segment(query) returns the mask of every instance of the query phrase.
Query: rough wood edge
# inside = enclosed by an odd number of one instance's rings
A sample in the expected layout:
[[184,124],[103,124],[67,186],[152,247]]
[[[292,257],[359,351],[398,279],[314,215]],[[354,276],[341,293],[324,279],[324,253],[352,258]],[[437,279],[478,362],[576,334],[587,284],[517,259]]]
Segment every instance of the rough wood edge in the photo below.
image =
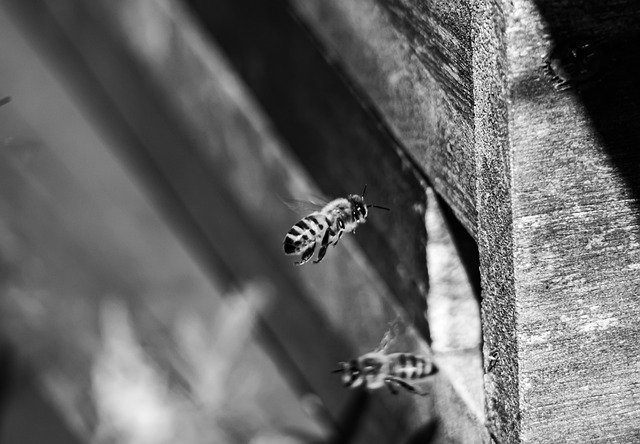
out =
[[510,6],[507,1],[483,0],[475,3],[474,16],[473,57],[474,98],[478,227],[478,242],[482,289],[483,353],[484,357],[486,408],[488,426],[495,440],[500,443],[519,442],[520,434],[517,343],[516,333],[515,283],[513,257],[513,234],[511,203],[511,155],[508,134],[508,102],[506,42],[505,29]]

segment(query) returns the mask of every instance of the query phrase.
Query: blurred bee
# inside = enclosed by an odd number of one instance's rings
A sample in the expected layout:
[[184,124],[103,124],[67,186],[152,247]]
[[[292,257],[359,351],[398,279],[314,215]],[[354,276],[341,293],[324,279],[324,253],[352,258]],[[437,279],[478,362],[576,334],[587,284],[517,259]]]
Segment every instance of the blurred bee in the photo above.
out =
[[357,226],[364,223],[368,215],[368,208],[373,207],[389,211],[388,208],[372,204],[366,205],[364,201],[364,196],[366,189],[366,184],[361,195],[352,194],[345,198],[339,198],[330,202],[320,209],[307,216],[295,224],[288,232],[283,241],[284,251],[286,255],[296,255],[301,254],[301,260],[295,265],[302,265],[310,260],[319,244],[318,256],[314,263],[320,262],[323,258],[329,245],[335,246],[344,233],[355,232]]
[[414,386],[411,382],[421,382],[429,376],[434,374],[437,370],[434,364],[423,356],[406,353],[398,353],[386,354],[379,352],[372,352],[347,362],[340,362],[338,369],[332,373],[341,373],[342,382],[346,387],[355,388],[360,386],[372,390],[387,386],[394,395],[398,393],[397,386],[401,387],[415,394],[422,396],[428,395]]

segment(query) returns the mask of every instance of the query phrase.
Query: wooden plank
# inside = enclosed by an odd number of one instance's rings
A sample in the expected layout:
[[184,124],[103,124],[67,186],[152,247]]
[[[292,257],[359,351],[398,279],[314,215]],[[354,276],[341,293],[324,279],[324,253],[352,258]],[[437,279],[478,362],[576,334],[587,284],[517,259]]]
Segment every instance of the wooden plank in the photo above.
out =
[[[478,165],[478,218],[480,255],[483,273],[483,310],[486,351],[497,351],[497,360],[486,382],[491,427],[501,442],[634,442],[640,437],[640,369],[638,365],[640,330],[637,325],[636,300],[640,282],[637,272],[640,255],[638,238],[637,135],[637,43],[639,7],[626,1],[615,5],[597,2],[536,2],[521,0],[513,2],[485,2],[478,10],[474,60]],[[556,71],[569,82],[569,89],[557,89],[557,81],[540,65],[549,59]]]
[[317,38],[330,60],[340,65],[354,82],[361,99],[372,106],[436,189],[470,233],[475,236],[475,159],[473,139],[473,112],[471,70],[471,5],[465,0],[448,2],[434,1],[411,2],[402,0],[390,1],[366,0],[288,0],[291,7]]
[[[519,422],[518,369],[515,314],[515,286],[513,272],[513,245],[511,203],[510,152],[507,138],[506,119],[508,94],[504,82],[505,71],[504,14],[501,3],[488,1],[479,3],[474,20],[476,29],[473,45],[475,132],[477,175],[477,233],[482,289],[482,301],[483,351],[485,375],[485,395],[487,424],[496,442],[519,442]],[[494,362],[489,363],[489,356],[498,357]]]

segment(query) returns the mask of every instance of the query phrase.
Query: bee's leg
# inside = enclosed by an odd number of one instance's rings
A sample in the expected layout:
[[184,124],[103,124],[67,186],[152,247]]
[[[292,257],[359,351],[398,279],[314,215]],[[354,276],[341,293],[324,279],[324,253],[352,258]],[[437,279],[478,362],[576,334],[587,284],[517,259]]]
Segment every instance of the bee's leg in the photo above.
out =
[[340,239],[344,232],[344,230],[342,229],[340,230],[339,231],[336,239],[333,243],[334,248],[335,247]]
[[317,259],[313,262],[315,263],[319,263],[323,258],[325,254],[329,244],[329,239],[333,232],[332,233],[331,227],[330,227],[325,230],[325,233],[322,240]]
[[337,220],[337,237],[335,241],[331,244],[335,247],[340,239],[342,235],[344,232],[345,226],[343,220],[339,218]]
[[313,244],[312,244],[303,251],[302,256],[300,261],[295,263],[295,265],[302,265],[309,261],[313,255],[316,245],[315,241]]
[[389,380],[385,380],[385,384],[393,395],[397,395],[398,393],[397,389],[395,387],[393,382]]
[[387,377],[386,379],[385,377],[385,382],[394,382],[409,391],[420,396],[426,396],[429,394],[424,392],[419,391],[416,387],[399,378],[393,377]]

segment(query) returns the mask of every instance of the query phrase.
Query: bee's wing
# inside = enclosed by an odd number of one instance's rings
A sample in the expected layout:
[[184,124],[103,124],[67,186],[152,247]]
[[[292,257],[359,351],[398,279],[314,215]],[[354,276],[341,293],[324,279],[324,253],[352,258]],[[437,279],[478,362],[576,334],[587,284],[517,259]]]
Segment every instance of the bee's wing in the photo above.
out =
[[396,338],[398,334],[398,323],[399,321],[397,317],[394,321],[390,322],[387,330],[384,334],[378,346],[373,352],[386,353],[389,347],[393,342]]
[[393,341],[393,339],[392,335],[389,330],[385,332],[385,333],[381,340],[381,341],[374,351],[374,352],[379,353],[386,353],[387,350],[390,345]]
[[281,199],[284,204],[292,211],[297,214],[301,216],[309,214],[320,210],[327,204],[327,200],[323,198],[315,197],[310,198],[312,199]]

